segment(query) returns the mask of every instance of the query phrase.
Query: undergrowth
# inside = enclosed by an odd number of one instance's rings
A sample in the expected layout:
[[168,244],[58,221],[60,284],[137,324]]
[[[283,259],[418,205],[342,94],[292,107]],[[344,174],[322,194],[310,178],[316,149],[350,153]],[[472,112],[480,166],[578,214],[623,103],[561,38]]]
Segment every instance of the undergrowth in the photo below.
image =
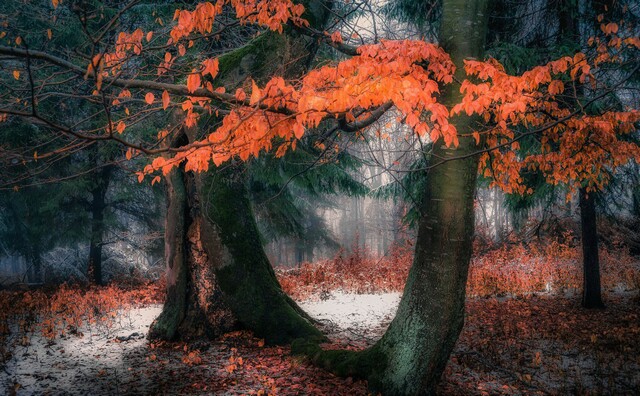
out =
[[161,281],[131,288],[125,288],[112,285],[104,287],[92,287],[88,288],[77,286],[62,285],[53,289],[46,289],[26,291],[0,291],[0,365],[10,357],[10,347],[7,342],[12,334],[19,335],[20,339],[12,341],[25,345],[29,344],[29,335],[37,333],[50,340],[63,335],[82,335],[79,329],[86,326],[100,330],[107,330],[114,326],[119,313],[132,307],[163,302],[165,285]]
[[[581,246],[568,234],[554,240],[542,240],[529,243],[508,243],[498,246],[473,249],[482,252],[472,257],[467,285],[468,297],[519,296],[534,293],[560,293],[582,289],[582,259]],[[320,297],[335,290],[361,294],[402,291],[413,259],[413,247],[409,242],[401,245],[394,245],[387,256],[376,257],[363,248],[352,247],[351,252],[340,251],[335,258],[311,263],[304,263],[297,268],[277,268],[276,273],[284,290],[294,298],[300,300]],[[640,288],[640,260],[631,256],[623,246],[601,247],[600,255],[602,286],[605,291],[620,290],[636,290]]]

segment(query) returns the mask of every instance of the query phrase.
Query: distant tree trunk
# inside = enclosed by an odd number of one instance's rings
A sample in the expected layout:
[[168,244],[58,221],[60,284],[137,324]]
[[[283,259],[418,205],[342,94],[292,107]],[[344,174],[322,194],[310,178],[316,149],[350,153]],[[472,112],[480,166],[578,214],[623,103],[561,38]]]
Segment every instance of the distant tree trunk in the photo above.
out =
[[106,196],[113,166],[105,166],[95,172],[94,182],[95,184],[91,191],[92,200],[90,206],[91,216],[91,233],[89,255],[88,267],[87,271],[90,282],[97,285],[103,285],[102,262],[102,251],[105,226],[104,221],[104,214],[106,207]]
[[312,242],[311,241],[307,241],[306,243],[305,241],[305,261],[308,262],[313,262],[314,256],[314,247]]
[[300,240],[296,240],[295,245],[296,265],[299,266],[304,262],[305,258],[305,246],[304,241]]
[[[605,308],[601,295],[601,289],[599,259],[598,236],[596,222],[595,199],[595,192],[588,193],[583,186],[579,191],[579,203],[581,224],[583,259],[583,289],[582,306],[586,308]],[[577,44],[581,45],[581,40],[578,23],[579,10],[577,3],[567,2],[561,5],[560,16],[560,27],[562,35]],[[608,10],[607,3],[613,9],[613,2],[602,2],[594,1],[593,5],[597,8],[601,6],[604,13]],[[584,91],[582,85],[577,85],[576,91],[580,93]],[[577,98],[573,100],[569,99],[575,107]]]
[[604,308],[604,304],[601,296],[601,289],[598,246],[598,238],[595,205],[595,192],[587,193],[585,188],[579,189],[579,201],[582,236],[583,266],[583,290],[582,305],[586,308]]
[[34,250],[29,256],[28,265],[29,265],[27,273],[27,277],[28,283],[43,283],[42,259],[41,254],[38,250]]
[[493,216],[495,232],[495,241],[499,243],[502,241],[502,228],[500,212],[499,203],[499,197],[498,188],[493,188]]
[[[387,395],[435,395],[437,385],[464,323],[465,290],[469,263],[472,251],[472,238],[474,227],[473,204],[478,162],[478,156],[470,156],[465,159],[446,162],[428,171],[426,176],[427,184],[420,218],[414,259],[396,316],[382,338],[371,348],[363,352],[337,351],[322,351],[317,345],[299,342],[294,343],[294,351],[307,353],[317,363],[342,375],[354,375],[367,378],[372,390]],[[466,78],[462,67],[464,59],[470,57],[480,58],[483,54],[487,17],[486,0],[443,0],[443,8],[441,42],[457,66],[456,78],[459,82]],[[431,166],[445,159],[469,154],[478,148],[470,134],[478,119],[460,115],[451,119],[458,131],[460,142],[459,148],[446,148],[441,140],[434,144]],[[462,98],[457,86],[447,86],[441,96],[440,102],[451,106]]]
[[[205,336],[214,337],[237,326],[249,329],[269,343],[286,343],[297,338],[321,340],[325,337],[312,325],[311,320],[282,290],[264,250],[249,199],[246,183],[246,167],[242,164],[229,163],[201,174],[186,173],[181,169],[174,169],[167,177],[168,209],[165,236],[165,252],[167,267],[167,297],[163,311],[151,326],[149,337],[164,339],[190,339]],[[261,84],[276,74],[288,78],[299,78],[307,68],[317,49],[317,41],[300,35],[288,28],[286,34],[264,33],[241,48],[219,58],[220,72],[216,80],[224,82],[228,90],[235,85],[241,85],[249,76]],[[329,15],[326,1],[311,0],[304,2],[306,10],[305,16],[313,26],[322,27]],[[194,140],[195,131],[187,131],[173,143],[178,147]]]

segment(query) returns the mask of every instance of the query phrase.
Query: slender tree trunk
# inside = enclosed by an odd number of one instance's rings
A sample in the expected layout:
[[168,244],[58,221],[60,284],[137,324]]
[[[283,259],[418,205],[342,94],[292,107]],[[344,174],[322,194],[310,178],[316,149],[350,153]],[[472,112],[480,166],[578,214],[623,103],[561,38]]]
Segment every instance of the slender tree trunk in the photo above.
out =
[[[579,204],[581,224],[583,259],[583,289],[582,306],[586,308],[605,308],[601,295],[601,289],[599,259],[598,236],[596,223],[595,200],[595,192],[588,193],[583,186],[579,191]],[[562,6],[560,14],[560,24],[561,32],[576,44],[581,45],[581,40],[578,24],[578,19],[579,12],[577,4],[572,2],[568,2]],[[595,8],[602,7],[602,11],[606,12],[608,8],[605,2],[594,1]],[[576,89],[581,94],[584,90],[579,84]],[[576,98],[570,100],[575,107],[578,103]],[[609,2],[609,7],[613,8],[613,4]]]
[[[420,218],[414,259],[396,316],[385,334],[372,348],[360,353],[345,351],[321,351],[318,346],[300,342],[294,343],[294,350],[309,354],[315,362],[342,375],[353,375],[368,378],[370,389],[388,395],[435,395],[437,385],[464,323],[465,290],[469,263],[472,251],[472,237],[474,229],[473,203],[478,163],[477,155],[461,160],[449,161],[431,169],[426,176],[427,184]],[[483,53],[487,17],[485,0],[443,0],[441,42],[457,66],[456,79],[464,81],[463,60],[469,57],[481,57]],[[451,120],[459,131],[460,143],[458,149],[445,147],[441,141],[435,143],[430,164],[438,163],[444,159],[472,153],[477,148],[469,133],[476,124],[476,119],[460,115]],[[449,106],[461,99],[459,87],[449,86],[442,92],[441,102]]]
[[29,265],[27,274],[27,278],[29,283],[43,283],[42,264],[42,258],[40,252],[36,249],[30,256],[28,261]]
[[91,233],[89,255],[88,267],[87,271],[90,282],[97,285],[103,284],[102,265],[102,253],[104,232],[105,228],[104,219],[104,214],[106,207],[106,196],[110,180],[112,166],[106,166],[96,171],[94,181],[95,184],[91,191],[92,198],[91,205]]
[[598,237],[596,220],[595,201],[595,192],[587,193],[585,188],[579,189],[579,202],[581,223],[582,239],[583,263],[583,290],[582,305],[586,308],[604,308],[604,304],[601,296],[601,289],[598,246]]
[[[242,165],[226,164],[202,174],[185,173],[182,169],[175,169],[167,176],[168,207],[165,237],[165,253],[167,265],[167,299],[162,313],[151,326],[149,337],[164,339],[190,339],[204,336],[214,337],[236,327],[249,329],[269,343],[286,343],[297,338],[323,340],[324,336],[312,325],[312,320],[282,290],[264,250],[249,199],[246,183],[246,167]],[[276,74],[290,79],[300,77],[307,68],[317,49],[317,41],[296,35],[294,30],[288,29],[285,34],[265,33],[238,50],[219,58],[220,70],[217,80],[222,81],[227,88],[241,85],[249,77],[262,83]],[[304,2],[307,11],[305,16],[313,26],[322,27],[328,16],[327,4],[322,0]],[[195,131],[185,131],[173,144],[178,147],[194,140]]]
[[305,254],[305,249],[304,242],[301,240],[296,240],[295,245],[296,265],[299,267],[302,263],[304,261],[305,257],[304,252]]

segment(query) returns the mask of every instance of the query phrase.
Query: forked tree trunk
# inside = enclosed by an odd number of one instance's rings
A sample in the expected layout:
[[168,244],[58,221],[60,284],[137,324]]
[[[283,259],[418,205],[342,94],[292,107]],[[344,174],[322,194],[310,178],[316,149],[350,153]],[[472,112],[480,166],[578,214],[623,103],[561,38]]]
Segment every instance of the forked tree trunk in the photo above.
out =
[[165,235],[165,254],[167,261],[167,298],[162,314],[153,324],[150,333],[151,338],[188,340],[203,337],[216,337],[237,327],[251,329],[255,334],[271,343],[285,343],[297,338],[322,340],[323,336],[311,323],[310,318],[282,291],[263,248],[245,185],[245,173],[243,167],[229,166],[224,169],[216,169],[201,175],[186,174],[180,169],[173,170],[167,178],[168,198],[169,204]]
[[[478,162],[477,155],[465,159],[446,162],[431,169],[426,176],[427,184],[419,225],[414,259],[396,316],[385,334],[372,348],[360,353],[344,351],[321,351],[318,347],[308,343],[294,343],[294,351],[306,352],[318,363],[340,374],[361,376],[368,379],[370,388],[385,395],[433,395],[464,322],[465,291],[469,261],[472,253],[472,239],[474,224],[473,202]],[[459,81],[464,80],[463,59],[470,57],[480,58],[483,53],[487,17],[485,0],[443,0],[441,42],[457,66],[456,77]],[[447,149],[441,141],[435,144],[430,165],[438,164],[444,159],[466,155],[477,149],[470,135],[476,119],[462,116],[451,119],[459,131],[460,144],[457,149]],[[458,102],[461,96],[459,87],[449,86],[442,94],[440,101],[448,106]]]
[[[167,297],[162,314],[152,325],[148,337],[166,339],[188,339],[205,336],[214,337],[236,327],[249,329],[269,343],[286,343],[298,338],[321,340],[325,337],[312,325],[311,320],[282,290],[264,250],[249,199],[246,184],[246,169],[245,165],[226,164],[202,174],[185,173],[182,169],[175,169],[167,176],[168,208],[165,236],[165,255],[167,263]],[[216,80],[222,82],[228,88],[241,85],[249,77],[261,83],[276,75],[291,78],[300,77],[315,54],[317,43],[288,29],[285,34],[265,33],[243,47],[219,58],[220,72]],[[304,2],[306,10],[305,16],[313,26],[322,27],[329,13],[323,0]],[[179,146],[195,139],[193,131],[189,131],[175,144]]]
[[579,199],[582,239],[583,263],[583,288],[582,305],[586,308],[604,308],[604,304],[602,300],[600,276],[597,225],[596,222],[595,199],[595,192],[587,193],[585,188],[579,189]]

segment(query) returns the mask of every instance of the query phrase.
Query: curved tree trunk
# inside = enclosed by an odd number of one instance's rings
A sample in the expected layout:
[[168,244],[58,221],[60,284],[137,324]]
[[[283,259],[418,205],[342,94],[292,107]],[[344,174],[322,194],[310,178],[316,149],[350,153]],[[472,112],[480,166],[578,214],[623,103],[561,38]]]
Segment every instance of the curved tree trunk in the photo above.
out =
[[[312,325],[311,320],[282,290],[264,250],[249,199],[246,184],[246,167],[241,164],[226,164],[202,174],[185,173],[182,169],[175,169],[167,176],[168,206],[165,237],[165,255],[167,263],[167,299],[162,313],[151,326],[149,338],[186,339],[204,336],[213,337],[237,327],[249,329],[269,343],[286,343],[298,338],[321,340],[325,337]],[[289,28],[285,34],[265,33],[241,48],[219,58],[220,72],[217,81],[222,81],[227,89],[240,85],[249,77],[261,83],[276,75],[291,78],[300,77],[314,56],[317,46],[315,40],[299,36]],[[328,16],[326,2],[313,0],[304,4],[307,10],[305,16],[314,26],[323,26]],[[194,131],[185,131],[176,146],[195,140]]]
[[[478,162],[477,155],[465,159],[446,162],[431,169],[426,176],[427,180],[426,193],[420,218],[414,259],[396,316],[380,341],[364,353],[354,353],[347,351],[321,351],[317,346],[307,343],[294,343],[294,350],[310,354],[315,362],[340,374],[361,376],[368,379],[370,388],[386,395],[424,395],[433,394],[464,323],[464,309],[467,274],[472,250],[472,239],[474,223],[473,204]],[[483,53],[487,17],[485,0],[444,0],[441,41],[457,66],[456,78],[462,82],[466,77],[462,68],[464,58],[481,57]],[[458,115],[450,121],[458,128],[461,143],[457,149],[447,149],[441,141],[435,144],[430,166],[439,163],[444,159],[469,154],[477,148],[469,135],[476,119]],[[441,102],[448,105],[458,102],[461,97],[458,87],[450,86],[442,93]]]

